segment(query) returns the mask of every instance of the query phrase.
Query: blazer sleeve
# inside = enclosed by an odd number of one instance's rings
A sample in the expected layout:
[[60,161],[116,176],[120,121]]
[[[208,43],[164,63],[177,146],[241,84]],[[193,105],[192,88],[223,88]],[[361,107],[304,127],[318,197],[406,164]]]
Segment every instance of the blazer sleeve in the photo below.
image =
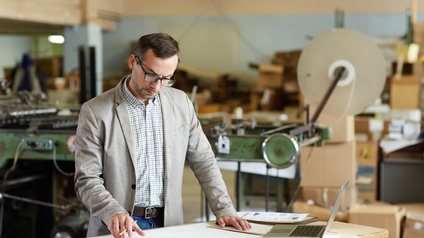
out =
[[187,106],[190,120],[189,137],[187,153],[187,161],[194,173],[206,195],[212,211],[216,217],[229,216],[236,216],[237,214],[228,192],[220,170],[210,144],[195,113],[194,108],[190,100],[187,97]]
[[[122,212],[127,212],[113,197],[110,192],[106,189],[105,185],[104,144],[105,126],[94,116],[92,104],[84,104],[81,108],[79,116],[78,124],[75,142],[76,146],[75,157],[75,190],[80,199],[90,212],[92,216],[96,217],[100,220],[107,226],[111,217],[116,214]],[[117,168],[117,170],[122,169],[126,168]]]

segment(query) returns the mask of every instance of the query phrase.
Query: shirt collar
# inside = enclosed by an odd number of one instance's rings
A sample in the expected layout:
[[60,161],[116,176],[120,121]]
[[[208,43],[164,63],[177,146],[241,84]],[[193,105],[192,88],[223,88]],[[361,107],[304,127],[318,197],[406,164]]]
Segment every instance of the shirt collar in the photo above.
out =
[[[131,78],[130,74],[124,81],[123,85],[123,92],[125,100],[131,105],[135,107],[140,105],[140,104],[144,105],[144,103],[139,100],[132,94],[127,85],[127,84]],[[156,95],[154,98],[150,99],[149,98],[149,103],[153,103],[154,105],[158,105],[160,98],[159,100],[159,95]]]

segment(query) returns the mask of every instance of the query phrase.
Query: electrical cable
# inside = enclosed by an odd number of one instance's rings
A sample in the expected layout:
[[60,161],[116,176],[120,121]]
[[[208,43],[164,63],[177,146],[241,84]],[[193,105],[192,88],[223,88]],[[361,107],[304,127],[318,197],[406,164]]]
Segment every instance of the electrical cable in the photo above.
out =
[[307,156],[306,157],[305,162],[303,168],[304,166],[303,172],[301,171],[300,175],[300,179],[304,177],[305,177],[306,171],[307,171],[306,167],[307,168],[309,163],[311,159],[313,154],[314,154],[314,151],[317,146],[316,143],[315,144],[314,143],[312,147],[311,145],[311,148]]
[[30,203],[43,206],[55,208],[63,210],[68,210],[73,207],[77,206],[80,203],[75,203],[64,205],[59,205],[42,201],[37,200],[23,197],[21,197],[5,193],[2,193],[2,196],[6,198],[8,198],[19,201]]
[[[61,205],[57,205],[27,198],[19,197],[5,193],[6,182],[7,178],[11,172],[17,168],[17,163],[19,155],[22,151],[23,142],[20,142],[17,147],[15,153],[14,159],[11,167],[7,169],[7,170],[3,176],[2,180],[2,184],[0,192],[0,238],[2,237],[2,233],[4,213],[4,198],[8,198],[20,201],[46,206],[57,208],[65,210],[75,206],[75,204]],[[57,146],[53,145],[53,162],[57,170],[62,174],[66,176],[72,176],[75,174],[66,172],[60,168],[57,162],[56,154],[56,147]]]
[[0,238],[2,237],[3,220],[4,214],[4,197],[3,199],[5,188],[6,180],[10,173],[11,172],[16,169],[17,165],[17,161],[19,157],[19,153],[21,152],[22,142],[20,142],[17,147],[16,149],[14,158],[12,166],[6,171],[3,177],[2,182],[1,190],[0,195]]
[[53,149],[53,162],[55,166],[56,169],[62,174],[66,176],[74,176],[75,173],[73,171],[72,173],[66,172],[60,168],[58,164],[57,165],[56,152],[56,147],[54,144]]

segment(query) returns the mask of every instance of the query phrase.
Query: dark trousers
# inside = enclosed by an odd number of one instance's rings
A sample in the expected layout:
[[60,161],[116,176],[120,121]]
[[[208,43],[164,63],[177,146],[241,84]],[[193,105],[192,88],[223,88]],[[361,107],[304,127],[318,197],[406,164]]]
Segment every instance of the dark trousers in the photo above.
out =
[[164,219],[163,215],[160,215],[155,218],[149,218],[147,219],[143,217],[139,216],[132,216],[133,219],[137,221],[137,225],[143,230],[146,230],[155,228],[164,227]]

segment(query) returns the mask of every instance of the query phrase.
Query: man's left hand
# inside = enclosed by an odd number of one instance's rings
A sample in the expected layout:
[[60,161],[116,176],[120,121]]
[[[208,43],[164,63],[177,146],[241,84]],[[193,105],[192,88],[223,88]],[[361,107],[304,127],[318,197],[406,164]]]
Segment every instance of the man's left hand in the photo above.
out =
[[223,227],[228,226],[232,226],[238,230],[247,230],[251,229],[251,224],[246,220],[240,217],[236,216],[224,216],[217,219],[217,221],[218,225],[223,228]]

